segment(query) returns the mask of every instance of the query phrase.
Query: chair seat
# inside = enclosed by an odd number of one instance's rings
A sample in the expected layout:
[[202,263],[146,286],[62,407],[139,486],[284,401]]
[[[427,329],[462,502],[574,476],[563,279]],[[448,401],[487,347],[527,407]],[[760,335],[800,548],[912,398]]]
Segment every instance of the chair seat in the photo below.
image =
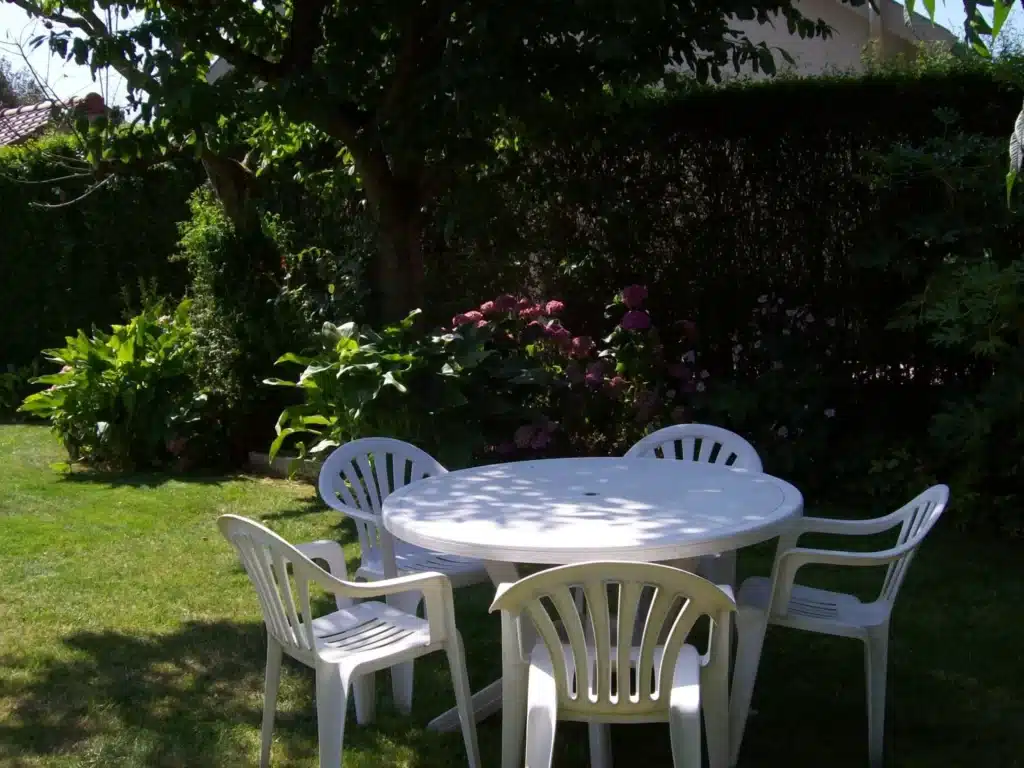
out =
[[[399,575],[428,572],[440,572],[450,577],[454,587],[487,581],[488,577],[483,562],[475,559],[431,551],[399,540],[394,540],[396,567]],[[375,550],[369,557],[363,559],[357,573],[357,577],[376,581],[385,577],[379,554],[379,550]]]
[[429,622],[377,601],[367,601],[314,619],[313,625],[319,656],[327,662],[366,663],[368,656],[389,658],[400,652],[430,645]]
[[[817,625],[828,624],[849,628],[864,628],[884,623],[888,616],[885,606],[877,602],[864,603],[854,595],[798,585],[793,585],[786,617],[771,617],[771,623],[786,626],[800,626],[812,623]],[[750,577],[743,581],[737,596],[738,610],[753,609],[767,612],[771,594],[771,579],[763,577]]]

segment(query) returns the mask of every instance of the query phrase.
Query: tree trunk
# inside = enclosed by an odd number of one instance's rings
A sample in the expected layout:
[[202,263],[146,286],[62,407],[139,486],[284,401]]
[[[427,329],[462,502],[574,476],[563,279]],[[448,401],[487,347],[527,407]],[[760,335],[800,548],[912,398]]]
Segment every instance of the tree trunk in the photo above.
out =
[[392,323],[402,319],[415,309],[422,308],[424,276],[424,266],[421,217],[418,211],[405,210],[404,212],[394,211],[385,216],[383,211],[379,221],[378,246],[379,254],[373,276],[374,292],[378,301],[379,319],[384,322]]

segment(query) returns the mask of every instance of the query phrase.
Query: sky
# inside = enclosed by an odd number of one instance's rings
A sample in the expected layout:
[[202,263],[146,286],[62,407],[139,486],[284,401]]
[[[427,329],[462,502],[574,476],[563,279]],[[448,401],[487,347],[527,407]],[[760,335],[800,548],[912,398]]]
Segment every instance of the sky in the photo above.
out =
[[[90,91],[96,91],[102,94],[108,103],[119,104],[124,101],[125,93],[123,79],[115,73],[103,76],[99,82],[94,82],[89,68],[65,62],[50,55],[48,47],[44,44],[34,51],[27,51],[29,39],[44,31],[39,23],[33,23],[20,8],[0,0],[0,54],[12,60],[16,67],[21,67],[21,58],[16,44],[19,40],[25,47],[31,66],[56,94],[62,100],[83,96]],[[959,35],[962,33],[964,14],[961,0],[938,0],[936,11],[936,21]],[[1015,22],[1020,12],[1015,5],[1010,21]],[[918,12],[923,11],[923,2],[918,2]]]

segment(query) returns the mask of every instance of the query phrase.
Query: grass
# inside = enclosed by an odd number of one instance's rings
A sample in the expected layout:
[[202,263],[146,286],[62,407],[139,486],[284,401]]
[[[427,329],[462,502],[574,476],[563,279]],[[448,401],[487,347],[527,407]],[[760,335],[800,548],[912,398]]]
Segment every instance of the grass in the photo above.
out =
[[[258,519],[295,542],[333,536],[344,542],[351,564],[358,558],[349,528],[318,504],[310,486],[248,477],[108,476],[86,472],[62,473],[51,467],[63,457],[48,431],[36,426],[0,426],[0,764],[8,766],[228,766],[257,764],[262,693],[263,631],[253,591],[213,521],[228,511]],[[1016,766],[1024,761],[1024,658],[1017,610],[1024,598],[1019,544],[966,538],[946,528],[927,541],[911,570],[894,617],[887,745],[890,766]],[[857,642],[777,629],[769,634],[741,765],[860,766],[866,762],[866,731],[861,649]],[[386,675],[379,676],[380,700],[378,723],[346,730],[345,766],[449,766],[466,764],[459,735],[428,732],[424,723],[454,702],[441,656],[418,663],[414,714],[404,719],[391,709]],[[311,671],[286,663],[275,738],[274,765],[316,766],[316,728]],[[486,612],[490,592],[482,587],[458,594],[460,628],[465,636],[474,688],[489,682],[499,674],[498,625]],[[670,765],[667,728],[655,726],[613,728],[614,748],[619,765]],[[586,736],[580,725],[561,726],[556,766],[578,768],[587,765]],[[479,724],[484,765],[498,764],[501,721],[496,717]],[[742,553],[740,570],[766,572],[771,552],[763,547]],[[857,573],[841,586],[864,589],[868,575]]]

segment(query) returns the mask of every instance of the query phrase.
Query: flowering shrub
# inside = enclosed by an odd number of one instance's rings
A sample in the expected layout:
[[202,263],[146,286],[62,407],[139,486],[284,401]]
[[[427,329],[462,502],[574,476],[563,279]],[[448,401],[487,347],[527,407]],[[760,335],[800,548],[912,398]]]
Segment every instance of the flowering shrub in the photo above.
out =
[[268,379],[267,384],[301,389],[304,401],[283,411],[271,450],[274,455],[291,439],[302,454],[321,454],[350,439],[383,434],[415,443],[451,466],[464,466],[481,459],[506,460],[531,457],[622,452],[646,432],[689,416],[689,404],[706,386],[707,374],[696,370],[695,327],[690,322],[669,350],[644,307],[646,288],[631,285],[608,307],[617,327],[599,343],[589,336],[575,335],[560,321],[566,306],[559,300],[536,301],[504,294],[454,316],[449,326],[429,333],[417,326],[415,313],[401,323],[378,332],[349,323],[342,326],[325,325],[322,349],[313,356],[284,355],[279,362],[306,366],[297,380]]
[[61,366],[59,372],[35,378],[32,383],[46,384],[50,387],[27,397],[19,410],[49,419],[72,461],[82,460],[117,471],[169,463],[187,464],[198,451],[197,437],[213,437],[215,424],[208,414],[207,395],[195,391],[192,378],[195,362],[195,349],[189,315],[189,301],[184,301],[170,314],[164,314],[160,304],[149,307],[125,325],[113,325],[111,334],[97,332],[90,338],[80,329],[76,337],[67,337],[65,347],[43,351],[49,361]]

